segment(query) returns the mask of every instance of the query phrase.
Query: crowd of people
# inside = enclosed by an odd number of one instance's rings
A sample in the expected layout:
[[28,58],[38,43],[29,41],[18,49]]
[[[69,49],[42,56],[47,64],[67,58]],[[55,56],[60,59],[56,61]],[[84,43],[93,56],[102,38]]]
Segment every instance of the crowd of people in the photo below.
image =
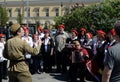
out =
[[[25,26],[21,26],[18,24],[13,24],[10,28],[10,34],[11,34],[10,38],[6,41],[5,38],[6,34],[0,34],[0,82],[2,82],[2,79],[8,79],[8,74],[9,76],[9,82],[32,82],[31,74],[42,74],[42,72],[49,73],[55,72],[65,74],[63,73],[68,73],[67,76],[67,81],[70,82],[76,82],[80,81],[81,82],[85,82],[85,80],[96,82],[108,82],[111,78],[111,82],[120,81],[117,77],[119,73],[119,62],[116,62],[119,60],[114,60],[113,56],[111,59],[111,54],[116,54],[118,55],[114,57],[119,59],[119,49],[118,46],[120,33],[120,22],[116,22],[114,28],[113,28],[107,33],[102,30],[97,30],[96,35],[94,35],[89,31],[85,28],[81,27],[79,30],[73,29],[70,30],[72,31],[68,34],[65,30],[64,31],[65,27],[62,23],[57,27],[57,31],[55,35],[54,36],[50,36],[50,31],[47,29],[44,30],[42,27],[38,27],[38,28],[35,34],[31,35],[30,36],[30,32],[29,27]],[[111,77],[112,69],[116,69],[117,70],[113,71],[114,75],[112,76]],[[53,66],[56,66],[56,68],[53,72]],[[7,69],[7,65],[9,59],[9,66]],[[118,66],[118,67],[115,68],[114,66]],[[115,51],[116,48],[118,51]]]

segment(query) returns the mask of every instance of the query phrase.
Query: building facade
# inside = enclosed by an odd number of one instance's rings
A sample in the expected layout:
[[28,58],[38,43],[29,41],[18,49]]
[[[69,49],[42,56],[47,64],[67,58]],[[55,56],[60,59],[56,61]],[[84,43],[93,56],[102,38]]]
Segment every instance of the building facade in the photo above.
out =
[[62,16],[67,13],[70,13],[70,10],[71,6],[75,4],[76,3],[80,4],[85,3],[85,5],[91,4],[94,3],[103,1],[101,0],[0,0],[0,5],[1,5],[7,9],[9,17],[9,21],[8,22],[12,21],[13,23],[18,21],[18,19],[22,14],[23,19],[22,22],[24,24],[32,24],[41,23],[39,24],[43,27],[47,26],[48,28],[52,28],[52,27],[55,23],[54,18],[58,16]]

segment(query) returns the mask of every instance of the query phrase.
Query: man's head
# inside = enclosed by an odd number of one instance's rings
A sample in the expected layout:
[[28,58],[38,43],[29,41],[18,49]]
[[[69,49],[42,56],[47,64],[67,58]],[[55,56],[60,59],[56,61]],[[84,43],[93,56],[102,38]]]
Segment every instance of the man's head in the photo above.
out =
[[62,24],[61,23],[58,27],[58,31],[61,33],[63,33],[63,32],[65,28],[66,27]]
[[24,35],[24,31],[22,27],[21,28],[20,24],[16,23],[12,25],[10,29],[11,34],[15,36],[16,35],[24,36],[22,35]]
[[116,21],[114,25],[114,28],[116,33],[120,38],[120,21]]
[[37,34],[34,34],[33,37],[33,39],[35,42],[39,40],[39,38]]

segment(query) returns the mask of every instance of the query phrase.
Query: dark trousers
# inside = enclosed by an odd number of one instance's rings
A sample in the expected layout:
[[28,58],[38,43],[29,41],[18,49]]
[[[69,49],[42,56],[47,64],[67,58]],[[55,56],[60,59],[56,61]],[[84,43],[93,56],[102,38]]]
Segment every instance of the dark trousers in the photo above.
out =
[[84,82],[85,72],[85,65],[81,63],[75,63],[71,64],[69,71],[69,78],[71,81],[72,82],[77,82],[77,78],[80,78],[80,82]]
[[2,82],[2,70],[3,62],[0,62],[0,82]]
[[2,70],[3,76],[2,75],[3,79],[7,79],[8,74],[7,65],[7,60],[4,60],[3,63],[3,68]]
[[44,53],[43,56],[43,70],[46,72],[51,72],[52,70],[52,55],[51,57],[50,53]]
[[33,68],[32,61],[33,61],[31,57],[30,59],[26,59],[27,62],[29,66],[29,70],[32,75],[33,73]]
[[41,71],[41,64],[40,66],[41,60],[39,56],[34,56],[32,57],[33,61],[33,73],[40,73]]
[[57,70],[58,72],[62,72],[63,73],[67,71],[67,56],[62,50],[61,52],[57,51],[56,54],[56,58]]
[[7,60],[2,61],[4,62],[0,62],[0,82],[2,82],[2,79],[7,79],[8,74],[7,65]]

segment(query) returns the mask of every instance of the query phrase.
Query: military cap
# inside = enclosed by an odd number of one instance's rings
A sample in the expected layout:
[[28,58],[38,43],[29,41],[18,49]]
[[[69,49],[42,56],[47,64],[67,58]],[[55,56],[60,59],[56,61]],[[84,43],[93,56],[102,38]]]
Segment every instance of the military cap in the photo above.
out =
[[49,30],[45,30],[44,33],[50,33],[50,31]]
[[93,37],[92,33],[88,32],[87,34],[91,39]]
[[16,23],[12,25],[10,29],[11,34],[12,33],[14,33],[20,28],[20,24],[18,23]]
[[73,29],[72,32],[73,32],[77,35],[75,36],[78,36],[78,34],[77,30]]
[[105,38],[106,34],[103,30],[99,30],[97,31],[98,35],[102,35],[103,38]]
[[57,27],[59,28],[63,28],[64,30],[65,26],[62,24],[61,24]]
[[38,31],[43,32],[43,28],[42,27],[38,27]]
[[86,31],[86,29],[82,27],[80,30],[81,31],[87,32]]
[[29,33],[31,31],[27,28],[25,28],[24,31],[25,33]]
[[106,35],[106,33],[102,30],[98,30],[97,33],[100,34]]
[[6,36],[4,34],[0,34],[0,37],[3,38]]

